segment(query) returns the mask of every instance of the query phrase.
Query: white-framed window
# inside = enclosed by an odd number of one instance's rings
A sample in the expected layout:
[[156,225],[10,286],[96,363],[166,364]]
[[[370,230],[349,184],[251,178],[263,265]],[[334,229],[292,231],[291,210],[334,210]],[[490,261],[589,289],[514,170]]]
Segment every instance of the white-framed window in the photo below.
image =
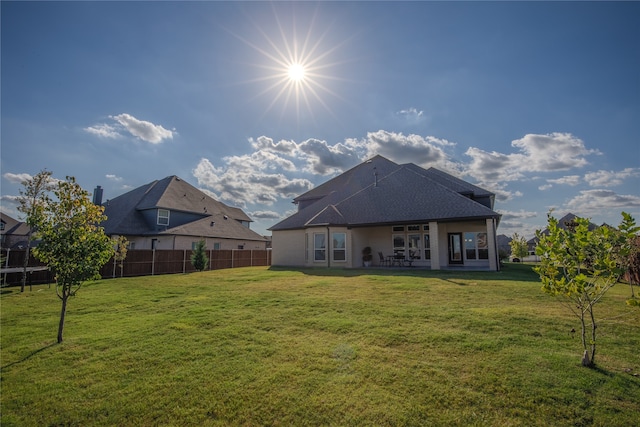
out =
[[[409,256],[410,259],[422,259],[422,245],[421,238],[420,234],[409,234],[407,237],[408,242]],[[419,231],[419,226],[417,226],[417,227]]]
[[326,260],[326,234],[318,234],[314,233],[313,237],[314,247],[314,261],[321,262]]
[[484,260],[488,259],[488,247],[487,234],[483,232],[479,233],[473,232],[464,233],[464,239],[465,251],[466,259],[471,260],[475,260],[477,259]]
[[405,235],[403,234],[393,234],[392,239],[393,237],[393,247],[394,253],[405,250]]
[[425,251],[424,249],[425,254],[425,258],[426,260],[430,260],[431,259],[430,240],[430,236],[427,232],[425,235],[424,233],[424,245]]
[[169,224],[170,211],[166,209],[158,209],[157,218],[157,224],[159,225],[168,226]]
[[342,262],[346,261],[346,233],[340,232],[332,232],[332,238],[333,248],[332,246],[333,260],[335,261]]
[[405,227],[401,225],[399,226],[392,226],[392,231],[395,232],[403,232],[405,231]]

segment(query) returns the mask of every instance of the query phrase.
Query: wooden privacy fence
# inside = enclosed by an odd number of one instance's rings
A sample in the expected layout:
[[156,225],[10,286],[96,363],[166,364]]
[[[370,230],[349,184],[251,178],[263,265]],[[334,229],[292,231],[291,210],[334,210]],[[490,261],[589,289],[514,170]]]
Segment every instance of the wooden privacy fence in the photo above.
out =
[[[192,250],[130,250],[121,267],[113,258],[102,267],[100,271],[102,278],[127,277],[168,274],[196,272],[191,263]],[[209,259],[208,270],[256,266],[271,266],[271,250],[209,250],[205,252]],[[3,254],[7,257],[2,266],[2,285],[16,285],[21,283],[22,277],[22,271],[15,271],[15,267],[22,267],[26,250],[3,250]],[[28,283],[36,284],[41,283],[48,283],[54,278],[50,271],[33,271],[28,274]],[[30,255],[29,267],[38,267],[44,265]]]

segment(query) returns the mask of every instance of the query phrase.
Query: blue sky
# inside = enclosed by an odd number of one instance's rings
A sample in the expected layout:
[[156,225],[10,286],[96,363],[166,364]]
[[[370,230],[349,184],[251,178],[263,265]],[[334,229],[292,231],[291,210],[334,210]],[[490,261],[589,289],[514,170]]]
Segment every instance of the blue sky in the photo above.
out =
[[[133,188],[175,174],[229,205],[241,207],[254,219],[253,229],[261,233],[294,210],[291,199],[378,153],[396,162],[438,167],[497,193],[495,208],[504,215],[498,233],[531,236],[536,228],[543,228],[550,208],[558,218],[568,212],[617,225],[623,210],[640,219],[640,2],[329,2],[311,3],[189,2],[1,2],[1,209],[18,218],[15,202],[21,180],[46,168],[59,178],[71,175],[88,191],[101,184],[105,198],[113,198]],[[295,62],[305,68],[303,80],[289,78],[288,67]]]

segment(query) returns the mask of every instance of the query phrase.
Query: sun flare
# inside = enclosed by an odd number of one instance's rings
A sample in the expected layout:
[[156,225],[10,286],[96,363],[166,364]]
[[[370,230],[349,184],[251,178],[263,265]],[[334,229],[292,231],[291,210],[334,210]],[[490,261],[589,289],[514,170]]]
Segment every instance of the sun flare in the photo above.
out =
[[305,76],[305,68],[303,64],[297,63],[292,63],[288,68],[288,78],[294,82],[300,82],[304,80]]
[[[266,108],[265,115],[277,106],[281,106],[281,118],[293,112],[299,121],[305,112],[313,116],[319,105],[333,115],[334,113],[324,98],[330,96],[343,100],[341,96],[329,86],[329,82],[343,80],[334,75],[335,67],[344,63],[335,59],[346,40],[333,45],[327,41],[332,34],[328,28],[322,33],[316,34],[314,30],[317,26],[315,13],[311,17],[311,21],[305,24],[284,25],[284,18],[274,11],[275,31],[267,31],[255,24],[255,29],[259,42],[238,34],[233,34],[265,59],[252,65],[258,69],[267,71],[247,82],[262,84],[260,90],[255,94],[254,99],[265,96],[271,98]],[[306,34],[297,34],[296,26],[307,28]]]

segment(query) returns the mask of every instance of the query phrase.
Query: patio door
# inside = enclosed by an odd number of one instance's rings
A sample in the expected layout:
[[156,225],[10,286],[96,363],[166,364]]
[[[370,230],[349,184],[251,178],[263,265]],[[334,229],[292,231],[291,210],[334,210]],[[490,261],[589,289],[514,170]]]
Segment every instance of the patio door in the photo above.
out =
[[449,246],[448,250],[449,256],[449,264],[463,264],[462,243],[462,233],[449,233],[448,236]]

